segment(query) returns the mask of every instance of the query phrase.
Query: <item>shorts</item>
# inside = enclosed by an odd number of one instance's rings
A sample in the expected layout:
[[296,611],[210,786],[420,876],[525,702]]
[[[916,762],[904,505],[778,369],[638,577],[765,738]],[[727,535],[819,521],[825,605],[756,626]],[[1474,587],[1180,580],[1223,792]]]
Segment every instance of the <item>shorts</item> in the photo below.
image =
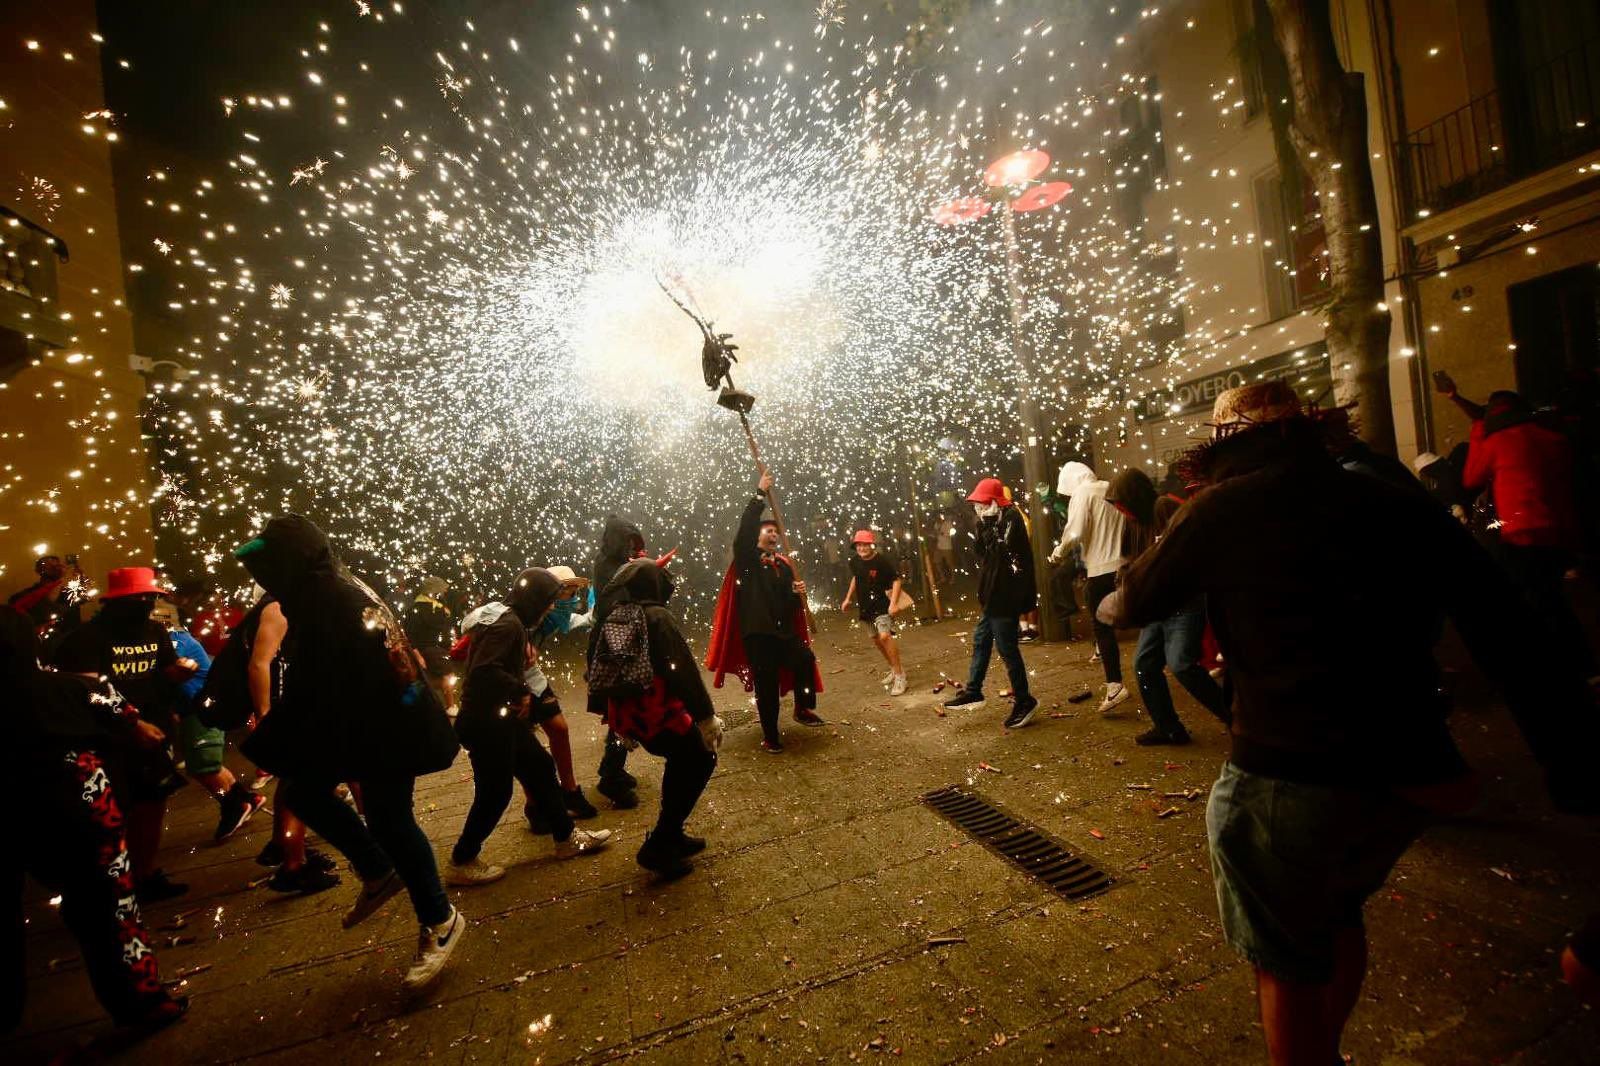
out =
[[892,617],[888,612],[874,616],[861,616],[861,622],[866,625],[872,627],[878,636],[895,636]]
[[1230,762],[1225,764],[1207,802],[1207,826],[1218,905],[1225,938],[1248,961],[1277,977],[1319,985],[1332,980],[1336,933],[1363,925],[1362,909],[1366,899],[1382,887],[1394,865],[1426,825],[1427,813],[1387,790],[1340,788],[1275,779],[1240,770]]
[[222,769],[225,749],[225,735],[222,730],[207,727],[196,714],[181,718],[178,728],[178,749],[188,773],[195,775],[214,774]]

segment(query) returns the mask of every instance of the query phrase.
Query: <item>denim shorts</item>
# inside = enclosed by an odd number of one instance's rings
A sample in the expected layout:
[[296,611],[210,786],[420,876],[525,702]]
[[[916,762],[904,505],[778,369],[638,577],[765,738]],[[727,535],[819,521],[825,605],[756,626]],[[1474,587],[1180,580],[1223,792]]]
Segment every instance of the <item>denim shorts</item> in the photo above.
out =
[[874,633],[881,636],[891,636],[895,634],[892,615],[885,613],[871,618],[863,617],[862,622],[873,629]]
[[1314,984],[1328,983],[1333,974],[1335,937],[1340,930],[1361,927],[1364,901],[1382,887],[1397,861],[1426,825],[1426,813],[1388,790],[1341,788],[1275,779],[1240,770],[1230,762],[1225,765],[1208,799],[1207,824],[1216,893],[1225,939],[1247,960],[1277,977]]

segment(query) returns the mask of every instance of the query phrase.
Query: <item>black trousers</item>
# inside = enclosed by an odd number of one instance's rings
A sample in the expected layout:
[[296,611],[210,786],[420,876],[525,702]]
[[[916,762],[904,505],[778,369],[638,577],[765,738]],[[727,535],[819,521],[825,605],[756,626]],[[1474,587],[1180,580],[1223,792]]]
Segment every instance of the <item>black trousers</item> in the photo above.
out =
[[573,822],[566,809],[557,778],[554,760],[534,736],[531,722],[510,717],[477,726],[468,751],[474,775],[474,798],[451,858],[458,864],[474,860],[510,803],[514,781],[524,785],[549,823],[555,840],[566,840],[573,832]]
[[650,753],[665,759],[658,818],[652,836],[665,841],[682,837],[684,824],[698,801],[710,779],[717,763],[717,754],[706,750],[697,729],[692,728],[688,733],[681,735],[665,731],[641,745]]
[[626,771],[627,749],[613,731],[608,728],[606,735],[604,749],[598,770],[599,783],[603,786],[609,785],[626,786],[626,779],[623,775]]
[[758,711],[764,736],[771,744],[780,742],[780,733],[777,726],[779,710],[779,675],[782,668],[791,671],[795,682],[794,695],[796,710],[814,710],[816,705],[815,679],[816,661],[811,649],[797,636],[781,637],[750,634],[742,639],[753,678]]
[[1097,647],[1101,657],[1104,675],[1108,683],[1120,683],[1122,679],[1119,648],[1114,627],[1102,622],[1095,616],[1101,601],[1115,589],[1116,573],[1110,573],[1089,578],[1086,585],[1086,606],[1093,623],[1093,631]]
[[1502,542],[1499,553],[1503,565],[1520,588],[1555,642],[1554,650],[1568,671],[1584,678],[1594,677],[1600,670],[1585,630],[1569,603],[1564,586],[1565,574],[1573,561],[1571,553],[1559,548],[1518,545]]
[[0,1033],[12,1030],[21,1020],[26,988],[22,899],[24,872],[30,873],[46,888],[61,895],[60,915],[78,942],[90,983],[98,1000],[118,1023],[135,1022],[167,998],[159,978],[156,956],[142,924],[123,832],[123,817],[102,763],[92,751],[51,754],[60,764],[34,768],[27,775],[27,808],[12,823],[17,837],[6,849],[0,884],[6,914],[0,930],[0,958],[5,959],[0,1002]]

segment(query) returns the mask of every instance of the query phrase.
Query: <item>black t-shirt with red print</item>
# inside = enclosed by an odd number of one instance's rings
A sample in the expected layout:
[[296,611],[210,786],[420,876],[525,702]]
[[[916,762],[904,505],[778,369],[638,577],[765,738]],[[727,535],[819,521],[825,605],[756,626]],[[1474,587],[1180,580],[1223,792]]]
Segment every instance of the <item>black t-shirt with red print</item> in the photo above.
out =
[[881,552],[866,560],[857,555],[850,559],[850,568],[856,584],[856,593],[860,609],[860,619],[870,622],[890,611],[889,593],[899,576],[896,564]]

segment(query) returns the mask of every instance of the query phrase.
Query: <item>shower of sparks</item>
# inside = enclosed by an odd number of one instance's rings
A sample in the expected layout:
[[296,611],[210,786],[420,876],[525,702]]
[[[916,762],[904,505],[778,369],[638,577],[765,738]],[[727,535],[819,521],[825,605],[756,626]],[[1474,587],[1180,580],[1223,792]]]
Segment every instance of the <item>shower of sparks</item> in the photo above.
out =
[[[213,565],[269,515],[289,507],[314,516],[369,573],[440,570],[489,594],[522,565],[566,563],[586,572],[606,512],[638,516],[653,547],[682,546],[691,598],[715,588],[738,512],[755,480],[735,417],[714,405],[699,376],[699,331],[657,288],[666,276],[740,346],[737,383],[758,397],[751,419],[796,530],[884,522],[903,512],[905,483],[957,448],[980,473],[1016,459],[1018,387],[1034,390],[1051,410],[1127,415],[1126,373],[1153,365],[1180,379],[1178,315],[1194,285],[1177,270],[1174,233],[1128,216],[1121,191],[1150,158],[1101,130],[1149,95],[1134,72],[1052,84],[1098,46],[1055,49],[1039,17],[997,24],[1011,37],[986,61],[941,42],[931,25],[847,24],[842,0],[781,18],[793,40],[749,2],[683,15],[682,42],[635,22],[626,0],[525,17],[523,43],[565,21],[564,51],[548,56],[468,22],[423,26],[405,5],[336,5],[279,90],[225,97],[226,114],[240,126],[225,227],[213,183],[149,193],[167,231],[153,242],[183,337],[172,356],[197,373],[152,389],[149,417],[163,462],[157,516]],[[1056,206],[1015,216],[1026,304],[1014,339],[1003,274],[1002,201],[985,218],[946,228],[932,221],[940,204],[985,194],[981,172],[992,158],[1023,146],[1045,149],[1053,161],[1041,180],[1071,182],[1074,191]],[[427,71],[397,92],[360,48],[373,35],[402,36]],[[303,150],[312,107],[331,120],[312,163],[285,161],[275,138]],[[1013,341],[1032,354],[1031,373],[1018,362]],[[317,102],[288,104],[309,83]]]

